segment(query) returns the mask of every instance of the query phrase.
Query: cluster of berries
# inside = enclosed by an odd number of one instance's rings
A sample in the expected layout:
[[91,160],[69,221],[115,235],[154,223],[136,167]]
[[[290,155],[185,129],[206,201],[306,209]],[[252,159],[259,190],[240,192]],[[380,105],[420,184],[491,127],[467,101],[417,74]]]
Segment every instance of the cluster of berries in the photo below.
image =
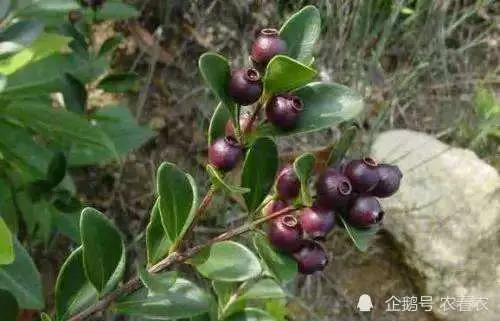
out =
[[[394,194],[398,189],[403,175],[397,166],[386,164],[379,164],[372,158],[367,157],[360,160],[344,161],[337,165],[329,168],[319,176],[315,184],[316,198],[312,206],[304,208],[293,214],[286,214],[271,221],[269,225],[268,236],[271,243],[282,252],[289,254],[297,261],[299,270],[302,274],[311,274],[324,269],[328,262],[326,252],[318,241],[324,241],[327,235],[333,228],[341,215],[348,224],[356,228],[363,229],[371,228],[381,223],[385,213],[376,197],[388,197]],[[300,194],[300,182],[291,163],[281,169],[276,180],[276,200],[271,201],[262,211],[265,216],[286,208],[289,202],[295,199]]]
[[[274,56],[286,53],[287,46],[284,40],[280,38],[277,29],[265,28],[260,31],[260,33],[252,45],[250,60],[252,61],[253,67],[240,69],[233,69],[228,76],[228,80],[227,93],[237,104],[245,106],[258,102],[261,97],[263,90],[263,85],[260,73]],[[303,103],[298,97],[291,93],[280,93],[274,95],[267,100],[265,107],[266,116],[267,120],[279,128],[286,129],[292,128],[295,124],[303,108]],[[243,148],[234,136],[235,136],[233,124],[230,120],[226,126],[226,137],[220,138],[214,141],[209,150],[209,163],[215,167],[223,171],[229,171],[234,167],[243,154]],[[243,113],[240,117],[240,127],[244,130],[253,130],[253,118]]]

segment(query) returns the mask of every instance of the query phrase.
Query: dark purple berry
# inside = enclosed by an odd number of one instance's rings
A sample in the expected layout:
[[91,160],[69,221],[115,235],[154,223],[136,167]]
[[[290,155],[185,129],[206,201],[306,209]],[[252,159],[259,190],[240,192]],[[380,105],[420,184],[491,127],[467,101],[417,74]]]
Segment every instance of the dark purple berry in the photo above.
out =
[[281,94],[275,95],[269,99],[266,105],[266,115],[269,121],[275,125],[281,128],[286,129],[290,128],[294,126],[300,114],[303,109],[303,105],[302,100],[298,97],[292,94],[286,93],[288,94]]
[[300,190],[300,182],[298,177],[295,172],[294,168],[292,164],[287,164],[282,168],[278,174],[277,178],[276,187],[278,197],[284,200],[288,200],[296,198],[299,194]]
[[352,197],[352,187],[351,183],[347,177],[337,170],[333,168],[329,168],[321,175],[319,177],[315,185],[318,203],[323,207],[330,209],[337,208],[345,206]]
[[279,37],[278,30],[270,28],[266,28],[261,30],[259,35],[252,45],[251,53],[251,57],[252,61],[260,65],[265,65],[276,55],[285,53],[287,50],[287,46],[284,40]]
[[325,268],[328,263],[327,255],[325,251],[321,245],[318,242],[306,240],[302,244],[300,250],[293,255],[298,264],[298,269],[300,273],[308,275],[316,272],[321,271]]
[[287,207],[287,203],[285,201],[281,200],[272,200],[263,208],[262,212],[264,216],[267,216],[284,209]]
[[234,168],[238,162],[241,157],[243,152],[241,146],[234,137],[230,136],[225,137],[216,139],[210,147],[208,153],[208,157],[209,163],[218,169],[224,171],[228,171]]
[[[247,133],[245,130],[251,120],[251,115],[250,115],[246,113],[242,113],[240,116],[239,120],[240,128],[242,132]],[[228,120],[226,123],[225,128],[225,135],[228,136],[235,136],[234,126],[232,120]],[[255,124],[254,122],[250,128],[248,128],[248,132],[250,132],[255,128]]]
[[369,192],[374,189],[379,181],[379,176],[376,169],[378,166],[376,160],[370,157],[366,157],[360,160],[353,160],[348,163],[345,167],[344,172],[351,182],[353,189],[358,192],[361,193]]
[[300,224],[304,232],[311,238],[320,240],[325,239],[328,233],[332,230],[335,225],[335,216],[333,211],[330,211],[317,206],[302,209],[301,213],[299,217]]
[[376,169],[379,177],[379,181],[375,188],[371,192],[372,195],[379,197],[388,197],[394,194],[399,188],[400,184],[403,174],[397,166],[386,164],[380,164]]
[[268,232],[268,236],[271,243],[277,248],[284,252],[292,253],[296,251],[300,248],[302,239],[302,229],[297,219],[292,215],[283,215],[271,221]]
[[252,104],[257,101],[260,97],[262,93],[263,87],[261,78],[259,73],[256,69],[253,68],[232,70],[228,85],[228,92],[235,102],[241,105],[248,105]]
[[349,209],[346,219],[349,224],[357,228],[368,228],[374,225],[381,223],[384,213],[379,202],[375,197],[367,196],[360,196],[354,200]]

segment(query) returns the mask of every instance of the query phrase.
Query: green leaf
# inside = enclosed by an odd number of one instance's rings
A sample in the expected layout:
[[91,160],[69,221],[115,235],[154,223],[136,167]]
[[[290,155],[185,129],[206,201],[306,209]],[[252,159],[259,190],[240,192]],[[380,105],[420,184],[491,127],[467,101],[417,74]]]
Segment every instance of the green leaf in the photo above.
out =
[[307,85],[293,92],[303,101],[303,110],[294,128],[287,130],[280,129],[269,123],[265,123],[257,128],[253,136],[254,137],[273,135],[284,136],[301,133],[314,132],[352,119],[358,116],[363,108],[363,101],[361,95],[355,91],[343,85],[331,83],[325,83],[316,82]]
[[[98,10],[97,15],[98,19],[103,20],[121,20],[137,18],[140,16],[140,12],[134,7],[128,4],[124,3],[120,1],[106,1],[100,9]],[[85,16],[89,17],[93,17],[94,12],[90,9],[87,9],[85,15]]]
[[343,217],[339,215],[340,218],[345,227],[345,231],[350,237],[358,249],[363,252],[367,252],[370,242],[371,238],[379,231],[381,227],[377,226],[366,229],[358,229],[348,224]]
[[164,293],[167,293],[170,288],[175,284],[177,277],[177,271],[170,271],[152,275],[148,271],[141,267],[138,268],[140,278],[142,282],[146,287],[149,291],[150,295],[160,295]]
[[272,317],[266,312],[262,310],[254,308],[247,308],[243,310],[231,315],[223,321],[274,321],[276,320]]
[[2,321],[16,321],[18,320],[19,312],[19,307],[16,298],[9,292],[5,290],[0,290],[0,310],[2,314]]
[[116,312],[134,316],[139,316],[143,318],[161,320],[170,320],[194,317],[209,311],[209,307],[210,299],[208,295],[191,281],[181,278],[177,278],[174,285],[166,292],[160,295],[149,296],[147,289],[141,289],[117,302],[115,306]]
[[4,90],[7,85],[7,78],[4,74],[0,73],[0,93]]
[[242,194],[250,192],[250,188],[245,188],[231,184],[225,181],[221,174],[216,168],[209,164],[206,167],[207,171],[212,182],[215,186],[220,186],[224,188],[228,193]]
[[260,274],[261,270],[260,264],[256,256],[248,249],[244,246],[238,243],[230,241],[226,241],[222,242],[216,243],[207,250],[208,256],[204,262],[196,265],[197,270],[204,276],[213,280],[232,282],[243,281],[255,277]]
[[14,248],[15,258],[13,264],[2,266],[0,268],[0,289],[4,289],[11,292],[16,299],[20,308],[24,309],[41,310],[44,306],[44,301],[42,293],[42,286],[40,276],[35,265],[30,256],[16,238],[14,238]]
[[14,251],[12,234],[5,223],[2,217],[0,217],[0,266],[2,265],[11,264],[14,260],[15,256]]
[[287,319],[286,317],[287,315],[286,300],[282,299],[273,299],[271,300],[267,300],[265,304],[266,310],[276,321],[286,321]]
[[41,1],[39,0],[37,1],[31,1],[31,3],[19,12],[19,15],[28,16],[37,16],[44,17],[44,15],[63,14],[72,10],[75,10],[81,8],[76,0],[45,0]]
[[55,308],[58,321],[59,320],[67,320],[69,316],[79,312],[97,301],[98,297],[98,293],[94,287],[86,277],[83,265],[83,249],[80,245],[75,251],[73,251],[62,266],[57,279],[55,289]]
[[226,305],[230,299],[231,297],[238,288],[238,283],[232,282],[226,282],[213,280],[212,282],[212,286],[214,291],[217,296],[217,301],[219,305],[219,306],[222,310]]
[[79,79],[68,73],[65,73],[63,79],[63,85],[61,89],[64,99],[65,106],[67,110],[74,112],[78,114],[82,114],[85,112],[87,104],[87,90],[85,86]]
[[36,40],[41,33],[44,27],[43,23],[37,20],[23,20],[13,24],[8,27],[2,32],[0,34],[0,55],[9,54],[14,53],[23,49],[28,46]]
[[10,10],[11,6],[10,0],[5,0],[0,3],[0,20],[2,20],[6,17]]
[[272,247],[269,243],[266,237],[259,233],[253,233],[253,243],[259,254],[259,255],[263,261],[276,278],[281,282],[286,282],[294,278],[298,272],[297,263],[291,257],[280,252]]
[[313,173],[315,161],[315,157],[312,153],[307,153],[302,155],[295,159],[293,166],[296,173],[300,181],[301,187],[301,195],[302,201],[306,206],[311,206],[312,202],[311,196],[309,192],[309,180]]
[[107,76],[98,83],[98,88],[102,89],[107,92],[117,93],[121,93],[136,88],[138,84],[138,75],[135,73],[118,73],[116,74],[111,74]]
[[232,119],[237,120],[238,116],[237,106],[227,92],[228,81],[229,81],[231,71],[229,63],[226,58],[218,54],[212,53],[205,53],[200,56],[198,64],[201,73],[207,85],[216,97],[229,111],[232,117]]
[[280,36],[287,44],[287,55],[303,63],[309,64],[312,61],[314,48],[316,43],[319,38],[321,29],[321,20],[320,13],[316,7],[312,6],[306,6],[287,20],[280,30]]
[[266,137],[262,137],[255,140],[247,152],[246,155],[243,166],[242,181],[241,186],[251,189],[251,192],[244,194],[245,203],[249,212],[254,212],[264,200],[271,189],[274,183],[278,167],[278,152],[275,142],[270,138]]
[[149,265],[153,265],[162,259],[168,252],[172,244],[171,240],[166,233],[163,227],[159,207],[160,198],[158,198],[155,203],[151,212],[150,220],[147,227],[146,234],[147,256]]
[[[99,128],[112,142],[117,152],[121,155],[126,153],[141,146],[157,134],[147,126],[139,126],[130,111],[128,107],[121,107],[115,106],[103,108],[92,115],[92,121],[96,128]],[[75,144],[69,156],[70,164],[75,165],[88,165],[111,160],[115,157],[114,153],[109,149],[99,146],[92,146],[79,144]]]
[[65,156],[63,152],[58,152],[54,154],[54,155],[49,165],[47,170],[47,174],[46,178],[52,187],[59,185],[63,180],[66,174],[67,166],[67,161]]
[[103,56],[112,51],[116,48],[123,39],[122,35],[119,34],[119,35],[114,36],[107,39],[106,40],[102,45],[100,48],[99,52],[99,56]]
[[223,104],[219,103],[216,108],[212,116],[209,127],[208,132],[208,145],[210,146],[215,139],[221,137],[225,137],[225,128],[227,121],[231,119],[231,115],[227,108],[225,108]]
[[327,165],[331,165],[335,164],[343,159],[347,153],[352,144],[353,143],[359,129],[358,125],[351,125],[346,128],[343,132],[341,137],[338,142],[334,145],[328,159]]
[[266,95],[271,95],[276,93],[280,93],[296,89],[305,85],[312,81],[312,79],[316,76],[317,72],[313,69],[289,57],[281,55],[277,55],[271,59],[267,66],[263,81],[264,83],[264,91]]
[[74,242],[78,244],[81,242],[81,237],[79,228],[80,214],[81,205],[77,213],[68,213],[54,212],[52,217],[53,221],[53,229],[58,232],[64,235],[70,239]]
[[157,186],[160,199],[159,207],[164,228],[172,241],[180,239],[183,235],[195,216],[198,203],[198,195],[195,180],[189,175],[180,170],[172,163],[165,162],[158,168],[157,181]]
[[80,223],[80,233],[82,238],[84,270],[88,279],[101,294],[107,288],[115,286],[121,278],[124,272],[125,246],[121,235],[114,225],[106,219],[104,215],[95,209],[91,208],[86,208],[82,211]]
[[286,297],[286,294],[280,286],[272,279],[265,278],[267,279],[262,279],[258,281],[245,291],[239,299],[252,300],[258,300],[277,299]]
[[41,321],[52,321],[51,317],[47,314],[43,312],[42,312],[40,316]]

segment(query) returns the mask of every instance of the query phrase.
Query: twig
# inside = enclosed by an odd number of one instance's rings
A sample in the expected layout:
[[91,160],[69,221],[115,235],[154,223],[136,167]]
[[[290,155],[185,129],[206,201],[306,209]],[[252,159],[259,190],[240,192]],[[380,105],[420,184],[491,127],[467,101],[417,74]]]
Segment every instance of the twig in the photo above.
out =
[[243,129],[243,133],[246,133],[250,131],[261,109],[263,104],[262,103],[258,103],[251,116],[248,122],[244,128]]
[[[204,249],[216,243],[231,239],[237,236],[252,230],[259,225],[285,214],[296,210],[299,208],[293,206],[289,206],[284,209],[267,216],[261,218],[253,222],[239,227],[219,235],[202,244],[193,247],[181,253],[173,252],[165,258],[147,270],[150,273],[157,273],[162,271],[177,263],[181,263],[192,257]],[[142,283],[137,275],[112,292],[109,293],[104,296],[97,302],[88,308],[77,314],[71,317],[68,321],[83,321],[88,317],[105,309],[120,296],[131,293],[142,287]]]

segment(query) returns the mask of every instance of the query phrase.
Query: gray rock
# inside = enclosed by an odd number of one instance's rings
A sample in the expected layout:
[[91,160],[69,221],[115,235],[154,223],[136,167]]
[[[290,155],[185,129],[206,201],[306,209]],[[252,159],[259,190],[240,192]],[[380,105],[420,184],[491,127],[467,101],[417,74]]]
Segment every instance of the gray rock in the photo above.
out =
[[[403,259],[413,272],[413,278],[421,295],[433,296],[433,311],[437,317],[443,320],[464,321],[498,321],[500,313],[500,178],[497,170],[480,160],[472,151],[451,147],[426,134],[405,130],[394,130],[381,134],[376,140],[372,149],[372,155],[382,162],[394,163],[400,167],[404,175],[400,190],[390,198],[382,200],[387,213],[384,219],[385,229],[393,236],[396,243],[401,247]],[[476,308],[482,307],[481,302],[485,303],[487,309],[477,312]],[[444,307],[445,299],[450,297],[451,306]],[[470,309],[474,312],[464,311]]]

